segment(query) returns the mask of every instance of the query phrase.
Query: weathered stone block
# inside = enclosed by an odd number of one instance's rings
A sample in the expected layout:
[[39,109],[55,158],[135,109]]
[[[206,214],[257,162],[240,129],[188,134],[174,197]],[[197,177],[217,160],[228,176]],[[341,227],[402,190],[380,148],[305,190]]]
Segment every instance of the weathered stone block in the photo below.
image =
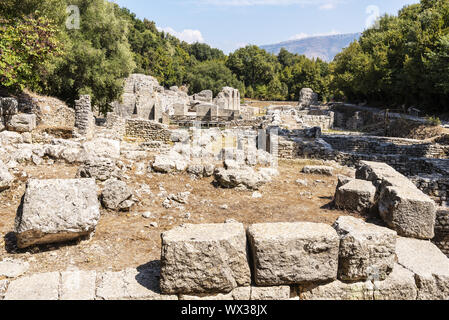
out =
[[416,300],[418,291],[415,282],[414,274],[408,270],[397,264],[395,264],[392,272],[385,281],[374,281],[374,300]]
[[101,197],[102,205],[107,209],[119,211],[122,210],[129,210],[134,203],[132,200],[133,194],[132,190],[128,187],[126,183],[118,180],[111,179],[106,182]]
[[61,289],[60,300],[94,300],[96,296],[96,271],[67,271],[61,273]]
[[302,171],[303,173],[308,174],[314,174],[321,175],[332,176],[334,172],[334,168],[327,166],[305,166]]
[[291,290],[290,286],[285,286],[263,287],[253,287],[255,286],[251,287],[251,300],[255,301],[272,300],[290,300]]
[[8,169],[0,159],[0,192],[5,191],[3,190],[9,189],[14,181],[14,176],[13,176],[9,173]]
[[188,295],[180,295],[180,300],[188,300],[193,301],[198,300],[204,300],[223,301],[242,300],[246,301],[250,300],[252,288],[248,286],[249,287],[240,287],[235,289],[229,293],[225,294],[219,293],[221,294],[209,295],[200,295],[196,296]]
[[271,224],[256,224],[249,227],[248,234],[253,262],[254,278],[258,286],[274,286],[296,284],[307,282],[336,280],[337,276],[338,265],[339,237],[333,228],[325,224],[307,223],[273,223]]
[[28,277],[25,277],[12,281],[9,285],[5,295],[4,300],[58,300],[59,296],[59,290],[60,274],[56,272],[49,273],[35,274]]
[[20,276],[25,273],[28,269],[29,268],[29,264],[30,263],[19,260],[6,259],[0,262],[0,278],[6,277],[7,278],[15,278]]
[[383,280],[391,273],[396,259],[396,241],[397,233],[386,228],[366,223],[362,220],[347,216],[349,217],[341,217],[335,222],[334,227],[340,237],[339,266],[339,279],[345,281],[357,281],[371,279]]
[[368,282],[344,283],[338,280],[327,284],[322,285],[316,284],[312,284],[301,286],[299,288],[301,300],[373,300],[373,290],[372,285]]
[[382,191],[379,198],[379,212],[382,218],[388,226],[397,231],[400,236],[411,237],[421,239],[432,239],[434,236],[434,231],[436,215],[436,206],[433,200],[419,190],[405,187],[385,187]]
[[337,189],[335,197],[335,204],[338,208],[354,212],[358,212],[362,213],[371,211],[375,205],[375,201],[376,189],[373,184],[369,181],[361,180],[352,180]]
[[418,289],[418,300],[449,300],[449,259],[433,244],[429,241],[407,238],[399,238],[397,241],[397,249],[398,263],[413,273]]
[[13,115],[7,123],[6,126],[8,130],[18,132],[29,132],[33,131],[36,127],[36,115],[32,114],[16,114],[18,115]]
[[177,294],[228,293],[237,287],[249,285],[251,276],[247,258],[247,251],[245,231],[242,224],[235,223],[227,224],[184,225],[162,234],[162,253],[161,286],[162,292],[169,294]]
[[67,241],[81,237],[88,236],[94,232],[100,216],[99,207],[99,202],[97,196],[97,187],[94,179],[44,180],[40,180],[30,179],[27,184],[25,194],[21,205],[18,210],[15,222],[15,230],[17,237],[17,244],[19,248],[24,248],[32,245]]

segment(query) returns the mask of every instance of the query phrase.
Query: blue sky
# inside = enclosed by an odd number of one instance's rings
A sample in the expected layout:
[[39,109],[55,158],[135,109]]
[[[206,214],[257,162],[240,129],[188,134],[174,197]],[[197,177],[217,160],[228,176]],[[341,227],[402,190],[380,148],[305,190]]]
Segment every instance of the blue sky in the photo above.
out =
[[308,36],[358,32],[362,31],[372,22],[375,15],[387,13],[394,14],[405,5],[420,2],[416,0],[246,0],[114,0],[120,5],[128,8],[140,18],[146,18],[156,22],[157,26],[188,42],[200,41],[221,49],[227,53],[247,44],[254,44],[258,45],[271,44],[293,39],[303,38]]

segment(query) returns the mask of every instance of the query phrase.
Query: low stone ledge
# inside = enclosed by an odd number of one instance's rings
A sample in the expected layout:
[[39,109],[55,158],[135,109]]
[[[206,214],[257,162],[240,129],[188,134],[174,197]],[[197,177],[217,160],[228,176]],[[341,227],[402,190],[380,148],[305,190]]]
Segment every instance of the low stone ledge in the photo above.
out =
[[254,280],[258,286],[273,286],[299,284],[307,282],[335,280],[337,277],[339,244],[340,240],[335,230],[329,225],[313,223],[272,223],[270,224],[256,224],[249,227],[248,235],[253,261]]
[[374,281],[374,300],[416,300],[418,292],[415,281],[414,274],[400,265],[395,264],[393,271],[386,280],[382,281]]
[[449,300],[449,259],[433,244],[429,241],[406,238],[399,238],[397,241],[397,249],[398,263],[405,268],[413,273],[418,289],[418,300]]
[[247,248],[245,231],[243,225],[238,223],[221,224],[184,225],[162,234],[161,281],[162,292],[166,294],[195,294],[228,293],[240,286],[246,286],[250,284],[251,276],[247,256]]
[[347,216],[348,217],[341,217],[335,222],[334,227],[340,237],[339,264],[339,279],[345,281],[358,281],[370,279],[375,279],[384,280],[391,272],[395,263],[396,257],[396,241],[397,233],[389,229],[371,224],[366,223],[362,220]]
[[60,274],[56,272],[49,273],[35,274],[28,277],[24,277],[11,281],[5,295],[4,300],[59,300],[59,292]]

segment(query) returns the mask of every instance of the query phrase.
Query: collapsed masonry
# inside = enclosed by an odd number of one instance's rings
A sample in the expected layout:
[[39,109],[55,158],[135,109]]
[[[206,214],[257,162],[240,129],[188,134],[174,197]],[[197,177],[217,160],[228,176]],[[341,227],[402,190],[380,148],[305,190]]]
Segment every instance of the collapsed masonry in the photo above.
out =
[[124,91],[121,102],[116,102],[112,103],[113,112],[120,117],[130,119],[151,120],[160,123],[168,124],[171,120],[180,124],[190,121],[209,121],[214,120],[222,122],[235,120],[247,114],[242,108],[240,103],[241,97],[238,90],[230,87],[224,87],[214,100],[212,91],[208,90],[189,96],[183,88],[173,87],[166,89],[153,77],[140,74],[133,74],[125,80]]

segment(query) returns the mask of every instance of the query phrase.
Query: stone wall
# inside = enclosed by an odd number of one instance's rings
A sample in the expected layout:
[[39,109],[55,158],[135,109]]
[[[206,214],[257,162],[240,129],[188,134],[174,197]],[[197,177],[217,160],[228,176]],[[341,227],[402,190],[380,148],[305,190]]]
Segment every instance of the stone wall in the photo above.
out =
[[153,121],[148,120],[132,119],[127,119],[125,126],[125,134],[127,137],[138,138],[142,139],[145,141],[155,141],[170,142],[171,132],[166,125]]
[[449,257],[449,207],[440,207],[437,211],[437,215],[435,229],[435,238],[432,240],[441,251]]
[[446,175],[436,174],[431,175],[427,175],[415,176],[410,178],[415,184],[418,188],[428,195],[437,203],[445,206],[449,206],[449,177]]
[[[183,225],[162,234],[162,246],[160,286],[163,295],[178,295],[181,300],[368,300],[443,300],[449,298],[447,271],[449,260],[436,246],[429,241],[398,237],[395,231],[351,217],[340,217],[332,226],[316,223],[270,223],[250,225],[246,231],[242,224],[233,222],[223,224]],[[410,254],[417,255],[420,259],[409,259]],[[431,275],[426,275],[423,270]]]
[[303,124],[303,126],[308,127],[321,127],[322,130],[328,130],[333,128],[334,126],[334,113],[330,112],[327,114],[316,115],[309,113],[311,112],[303,111],[299,111],[297,117],[297,121]]
[[411,157],[418,158],[449,159],[449,146],[409,139],[381,137],[361,136],[334,135],[326,135],[321,138],[331,145],[333,149],[344,152],[356,152],[362,154],[395,155],[405,155]]

